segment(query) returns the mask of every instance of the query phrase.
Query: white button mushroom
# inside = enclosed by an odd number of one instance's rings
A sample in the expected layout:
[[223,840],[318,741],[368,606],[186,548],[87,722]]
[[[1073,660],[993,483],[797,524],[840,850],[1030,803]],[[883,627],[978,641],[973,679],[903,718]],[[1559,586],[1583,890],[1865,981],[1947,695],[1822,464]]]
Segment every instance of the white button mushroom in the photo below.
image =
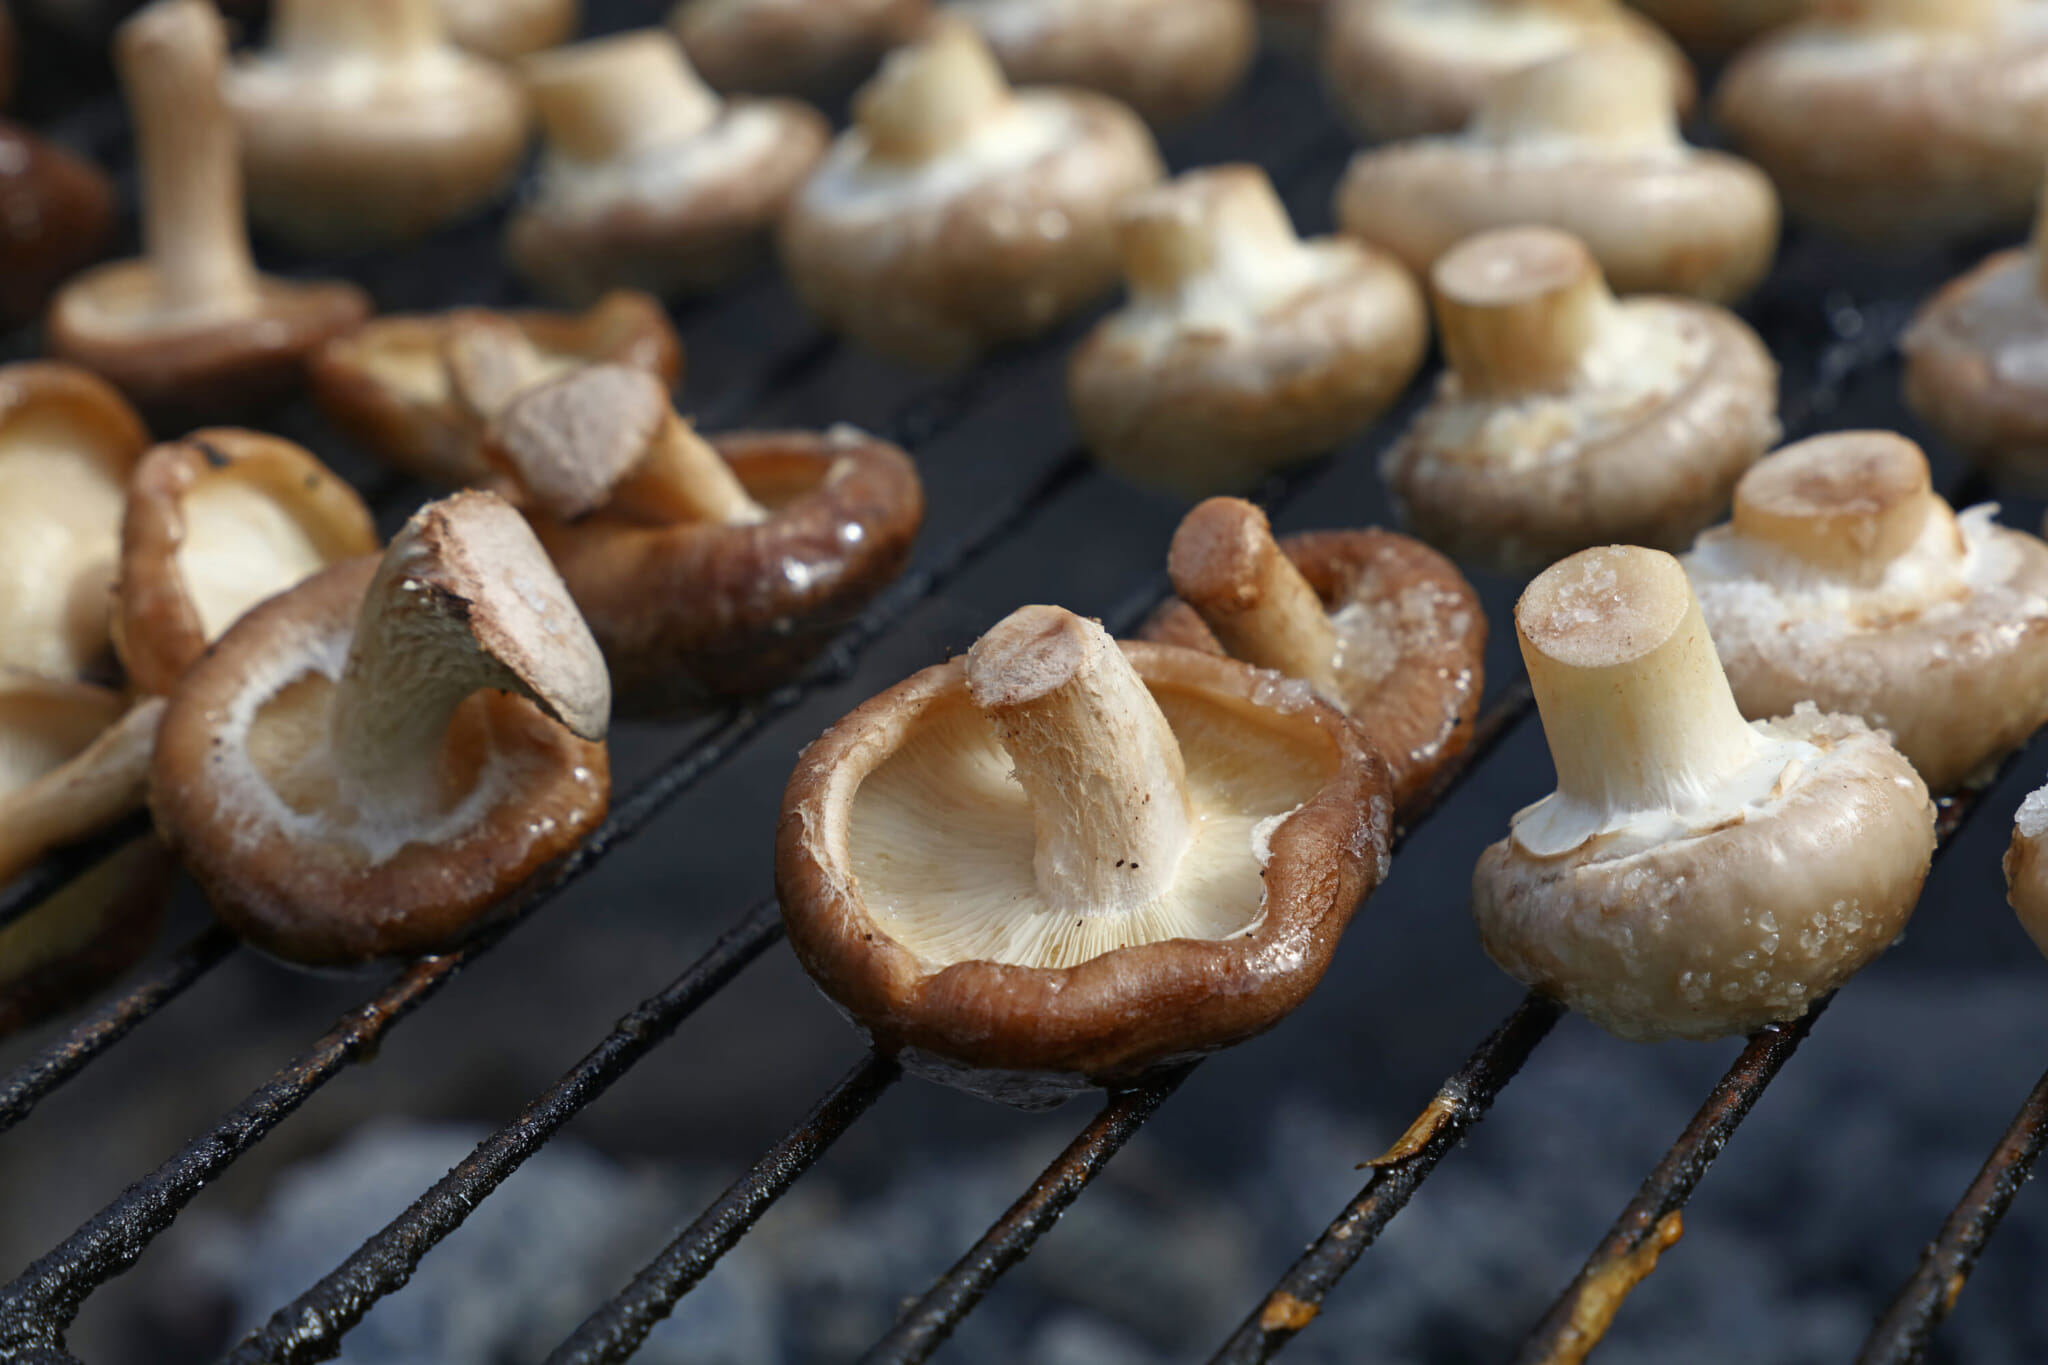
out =
[[436,0],[438,12],[448,38],[459,46],[486,57],[503,61],[558,45],[574,34],[579,16],[579,0]]
[[1912,766],[1861,720],[1802,706],[1791,717],[1747,723],[1736,707],[1686,576],[1675,559],[1654,550],[1610,546],[1576,554],[1535,578],[1516,607],[1518,637],[1557,773],[1557,791],[1514,816],[1509,837],[1485,850],[1474,872],[1473,909],[1487,953],[1511,975],[1627,1039],[1712,1038],[1795,1018],[1891,944],[1913,909],[1935,846],[1934,807]]
[[720,91],[824,97],[840,94],[870,73],[884,52],[916,38],[929,16],[932,0],[679,0],[668,22],[702,76]]

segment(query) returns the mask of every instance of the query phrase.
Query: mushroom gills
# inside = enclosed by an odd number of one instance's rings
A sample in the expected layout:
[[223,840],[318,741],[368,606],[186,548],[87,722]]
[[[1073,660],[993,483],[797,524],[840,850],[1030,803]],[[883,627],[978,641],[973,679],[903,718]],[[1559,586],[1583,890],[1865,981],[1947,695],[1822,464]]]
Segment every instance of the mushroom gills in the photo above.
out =
[[176,552],[177,564],[207,639],[215,639],[254,604],[313,575],[330,562],[308,527],[265,490],[235,477],[201,477],[182,499],[185,535]]
[[56,677],[75,676],[107,652],[108,596],[116,574],[123,495],[120,473],[104,460],[82,452],[98,446],[61,420],[28,418],[9,424],[0,448],[0,607],[6,628],[0,631],[0,665]]

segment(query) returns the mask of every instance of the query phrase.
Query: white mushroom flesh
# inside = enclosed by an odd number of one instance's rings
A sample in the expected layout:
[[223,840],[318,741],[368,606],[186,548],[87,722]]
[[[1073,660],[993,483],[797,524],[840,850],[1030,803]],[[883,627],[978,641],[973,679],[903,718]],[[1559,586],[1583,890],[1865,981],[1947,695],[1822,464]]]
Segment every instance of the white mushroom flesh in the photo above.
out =
[[58,678],[73,677],[107,650],[109,595],[116,573],[124,493],[121,475],[91,454],[88,439],[63,421],[29,418],[10,423],[0,441],[0,666]]
[[1503,77],[1486,95],[1463,135],[1448,141],[1512,148],[1519,158],[1545,155],[1571,160],[1591,152],[1640,158],[1683,158],[1689,151],[1679,134],[1671,67],[1660,55],[1638,43],[1601,40]]

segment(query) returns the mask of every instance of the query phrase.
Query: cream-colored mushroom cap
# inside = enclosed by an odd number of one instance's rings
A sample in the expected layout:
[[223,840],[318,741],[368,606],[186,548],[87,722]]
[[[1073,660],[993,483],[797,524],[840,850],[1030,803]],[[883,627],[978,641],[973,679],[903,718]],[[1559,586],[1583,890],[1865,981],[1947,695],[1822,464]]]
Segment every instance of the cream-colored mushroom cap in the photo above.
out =
[[1926,459],[1915,444],[1888,432],[1845,432],[1799,441],[1758,463],[1737,486],[1732,523],[1702,535],[1685,562],[1741,709],[1750,717],[1780,715],[1807,699],[1887,730],[1933,791],[1947,791],[2016,745],[2048,719],[2048,547],[2032,535],[1996,525],[1989,503],[1956,515],[1931,489]]
[[869,73],[883,52],[915,39],[930,13],[931,0],[680,0],[670,13],[669,24],[706,80],[721,91],[821,96],[839,93]]
[[1664,292],[1726,302],[1747,293],[1767,272],[1775,251],[1779,221],[1777,197],[1764,173],[1736,157],[1688,146],[1678,134],[1668,63],[1640,45],[1605,36],[1501,78],[1489,89],[1464,132],[1361,151],[1337,191],[1337,212],[1345,231],[1393,251],[1410,268],[1422,272],[1458,241],[1481,230],[1539,223],[1572,233],[1586,244],[1613,288],[1622,293]]
[[800,296],[826,323],[887,354],[933,368],[965,364],[989,346],[1038,334],[1107,289],[1117,273],[1117,216],[1129,195],[1158,181],[1164,171],[1149,131],[1127,108],[1100,95],[1056,88],[1011,90],[985,43],[968,23],[938,20],[922,42],[895,52],[855,99],[853,127],[843,134],[793,202],[780,230],[783,262]]
[[1576,554],[1538,575],[1516,606],[1517,633],[1557,773],[1558,790],[1514,816],[1509,837],[1485,850],[1474,872],[1473,907],[1486,951],[1510,974],[1626,1039],[1715,1038],[1796,1017],[1889,945],[1912,911],[1934,849],[1934,810],[1925,786],[1902,756],[1860,720],[1802,705],[1789,717],[1750,723],[1738,711],[1684,572],[1669,554],[1631,547],[1606,547]]
[[1073,355],[1068,372],[1068,395],[1085,442],[1104,463],[1136,481],[1192,496],[1245,487],[1276,468],[1327,452],[1366,426],[1397,398],[1420,365],[1428,330],[1420,291],[1406,272],[1379,251],[1341,239],[1300,240],[1264,172],[1251,165],[1197,170],[1130,200],[1119,227],[1130,302],[1096,327]]
[[1439,259],[1431,274],[1438,329],[1449,368],[1433,401],[1382,458],[1382,471],[1418,535],[1458,558],[1503,568],[1532,568],[1587,546],[1625,539],[1679,550],[1726,508],[1734,483],[1777,439],[1775,366],[1757,337],[1735,316],[1713,305],[1659,296],[1616,301],[1582,243],[1551,228],[1518,228],[1478,234]]
[[1695,53],[1722,54],[1732,51],[1774,27],[1784,25],[1804,16],[1812,7],[1811,0],[1630,0],[1631,5],[1648,16],[1682,45]]
[[2002,864],[2008,887],[2008,900],[2028,934],[2042,951],[2048,954],[2048,786],[2031,792],[2016,811],[2013,833]]
[[574,34],[579,16],[579,0],[435,0],[446,37],[467,50],[498,60],[508,60],[563,43]]

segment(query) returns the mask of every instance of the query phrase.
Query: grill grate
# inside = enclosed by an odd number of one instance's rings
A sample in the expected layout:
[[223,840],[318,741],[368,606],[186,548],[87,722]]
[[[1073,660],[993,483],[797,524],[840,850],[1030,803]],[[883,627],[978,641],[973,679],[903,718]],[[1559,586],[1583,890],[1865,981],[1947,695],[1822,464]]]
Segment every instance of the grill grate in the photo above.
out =
[[[880,597],[800,683],[722,713],[620,802],[588,843],[528,885],[493,928],[457,950],[410,965],[210,1128],[133,1185],[0,1292],[0,1358],[66,1363],[63,1336],[91,1292],[127,1269],[201,1191],[329,1081],[382,1045],[394,1026],[800,705],[849,679],[859,659],[986,556],[1017,539],[1089,474],[1083,454],[1063,448]],[[516,1169],[782,937],[775,904],[755,903],[687,971],[631,1011],[577,1064],[351,1256],[234,1348],[235,1362],[331,1359],[346,1334]],[[1443,1085],[1402,1141],[1372,1163],[1364,1187],[1243,1321],[1214,1358],[1233,1362],[1270,1359],[1316,1316],[1325,1298],[1550,1034],[1560,1008],[1528,996]],[[1806,1036],[1825,1001],[1801,1020],[1754,1036],[1526,1343],[1518,1360],[1578,1361],[1595,1346],[1632,1288],[1681,1232],[1681,1211],[1724,1145]],[[844,1076],[796,1126],[548,1358],[550,1362],[622,1361],[799,1177],[888,1090],[900,1074],[893,1062],[869,1056]],[[926,1360],[1188,1078],[1190,1065],[1116,1093],[982,1238],[901,1315],[864,1361]],[[1913,1361],[1948,1311],[2048,1136],[2048,1076],[2042,1079],[1866,1343],[1861,1362]],[[1785,348],[1827,283],[1808,260],[1770,284],[1750,315],[1788,364],[1787,434],[1818,430],[1837,410],[1843,394],[1884,367],[1911,296],[1862,303],[1863,325],[1794,360]],[[239,950],[225,931],[208,928],[48,1044],[0,1083],[0,1133],[23,1122],[39,1103]],[[1254,153],[1292,202],[1326,184],[1349,148],[1321,119],[1303,118],[1299,81],[1286,62],[1268,58],[1229,116],[1169,153],[1177,167]],[[897,410],[886,434],[917,453],[994,405],[1079,335],[1079,324],[916,395]],[[841,354],[835,342],[808,332],[793,343],[739,347],[756,359],[722,383],[705,425],[733,425],[815,380]],[[1533,709],[1524,679],[1499,688],[1467,753],[1399,818],[1404,838],[1444,803]],[[144,828],[139,817],[52,859],[0,894],[2,928]],[[104,98],[73,116],[70,130],[106,156],[127,155],[118,114]],[[371,259],[345,263],[430,306],[455,301],[428,288],[432,271]],[[1125,631],[1165,593],[1164,574],[1151,571],[1104,619]],[[1321,465],[1269,481],[1259,500],[1278,509],[1322,476]],[[366,479],[366,493],[386,518],[418,496],[403,480]],[[1940,834],[1944,852],[1979,805],[1976,791],[1944,804]],[[33,339],[16,336],[0,351],[30,354]],[[1268,137],[1291,110],[1294,139]],[[501,277],[482,296],[510,294]]]

